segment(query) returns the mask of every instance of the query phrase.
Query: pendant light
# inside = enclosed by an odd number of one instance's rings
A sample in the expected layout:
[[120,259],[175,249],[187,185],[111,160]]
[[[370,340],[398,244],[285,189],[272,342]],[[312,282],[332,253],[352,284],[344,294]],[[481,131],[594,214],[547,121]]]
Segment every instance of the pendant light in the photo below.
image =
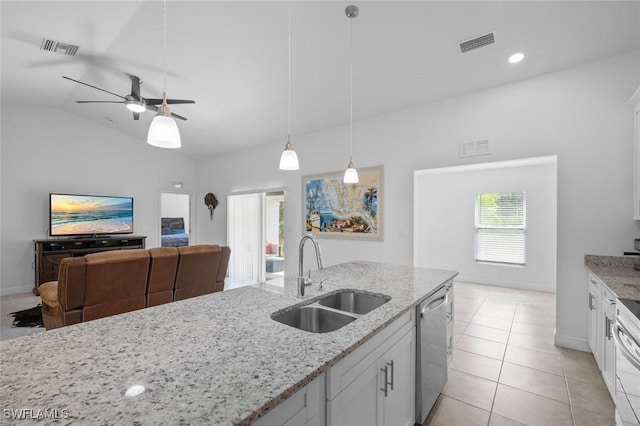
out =
[[345,9],[346,16],[351,19],[350,26],[350,153],[349,162],[343,178],[343,183],[348,184],[354,184],[359,182],[358,174],[352,160],[353,146],[353,23],[352,19],[356,18],[359,13],[358,7],[351,5]]
[[147,143],[154,146],[162,148],[181,148],[181,143],[180,134],[176,123],[172,116],[169,108],[167,104],[166,91],[166,46],[167,42],[166,19],[166,0],[164,0],[163,17],[164,38],[163,39],[163,100],[158,112],[152,121],[148,132]]
[[289,1],[288,18],[288,133],[287,142],[281,156],[279,166],[279,170],[299,170],[299,160],[291,142],[291,66],[291,0]]

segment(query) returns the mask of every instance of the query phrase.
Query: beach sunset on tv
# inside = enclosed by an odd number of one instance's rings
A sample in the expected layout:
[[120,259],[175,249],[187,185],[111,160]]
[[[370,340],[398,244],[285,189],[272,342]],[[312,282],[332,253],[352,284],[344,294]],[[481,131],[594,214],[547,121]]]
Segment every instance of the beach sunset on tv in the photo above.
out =
[[114,197],[59,194],[50,194],[50,235],[55,236],[95,235],[133,233],[133,199],[129,197]]

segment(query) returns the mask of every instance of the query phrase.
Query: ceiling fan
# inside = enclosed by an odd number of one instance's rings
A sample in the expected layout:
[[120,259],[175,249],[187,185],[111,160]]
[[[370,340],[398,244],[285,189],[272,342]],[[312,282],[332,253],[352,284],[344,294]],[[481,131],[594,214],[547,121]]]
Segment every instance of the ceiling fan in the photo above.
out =
[[[131,81],[131,93],[123,96],[117,94],[101,88],[64,76],[63,78],[110,94],[122,99],[124,101],[75,101],[78,103],[123,103],[133,114],[133,120],[139,120],[140,113],[146,110],[157,112],[159,111],[158,105],[162,104],[163,98],[145,98],[140,95],[140,87],[142,80],[135,75],[127,74]],[[194,104],[195,100],[167,99],[167,104]],[[171,113],[174,118],[183,120],[187,120],[186,118],[177,114]]]

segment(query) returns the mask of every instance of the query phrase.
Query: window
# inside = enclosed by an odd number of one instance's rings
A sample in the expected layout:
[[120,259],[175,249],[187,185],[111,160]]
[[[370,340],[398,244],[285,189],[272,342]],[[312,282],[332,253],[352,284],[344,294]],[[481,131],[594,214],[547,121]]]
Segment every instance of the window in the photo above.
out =
[[525,249],[526,245],[526,198],[524,192],[513,192],[509,193],[485,193],[476,195],[475,220],[475,261],[519,265],[525,265],[526,261]]

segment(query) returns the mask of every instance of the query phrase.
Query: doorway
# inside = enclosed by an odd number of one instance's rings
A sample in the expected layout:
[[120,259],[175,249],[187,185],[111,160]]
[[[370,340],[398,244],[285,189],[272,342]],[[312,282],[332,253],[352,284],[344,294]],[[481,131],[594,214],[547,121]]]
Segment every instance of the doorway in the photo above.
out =
[[191,203],[189,194],[175,193],[160,193],[160,242],[162,247],[175,247],[186,246],[191,243]]
[[284,215],[285,201],[285,191],[266,191],[238,194],[228,196],[227,222],[228,226],[227,242],[232,251],[229,263],[229,278],[227,288],[234,288],[269,281],[269,284],[279,285],[284,275],[284,264],[285,252],[284,241],[285,219]]

